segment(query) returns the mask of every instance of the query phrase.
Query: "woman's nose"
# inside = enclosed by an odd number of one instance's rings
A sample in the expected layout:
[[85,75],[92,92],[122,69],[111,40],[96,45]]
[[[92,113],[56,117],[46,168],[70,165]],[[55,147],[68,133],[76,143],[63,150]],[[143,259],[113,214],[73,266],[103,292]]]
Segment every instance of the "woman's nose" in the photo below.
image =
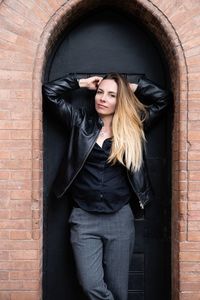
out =
[[105,102],[106,100],[106,96],[104,95],[103,94],[100,100],[100,101]]

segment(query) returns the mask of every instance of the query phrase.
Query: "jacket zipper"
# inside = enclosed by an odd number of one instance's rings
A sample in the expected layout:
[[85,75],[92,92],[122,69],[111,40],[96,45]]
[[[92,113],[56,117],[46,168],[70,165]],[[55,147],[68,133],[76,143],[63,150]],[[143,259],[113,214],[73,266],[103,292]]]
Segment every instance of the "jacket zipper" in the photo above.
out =
[[[128,169],[127,172],[127,176],[130,184],[134,192],[137,194],[137,192],[136,192],[134,187],[133,186],[128,173]],[[140,209],[144,209],[144,205],[140,199],[138,197],[140,207],[142,208]]]
[[98,130],[96,135],[95,138],[95,139],[88,152],[80,167],[76,173],[67,186],[63,192],[59,197],[62,197],[63,195],[67,190],[72,183],[75,179],[78,174],[81,170],[84,164],[92,150],[92,149],[96,142],[96,139],[100,131],[101,130]]

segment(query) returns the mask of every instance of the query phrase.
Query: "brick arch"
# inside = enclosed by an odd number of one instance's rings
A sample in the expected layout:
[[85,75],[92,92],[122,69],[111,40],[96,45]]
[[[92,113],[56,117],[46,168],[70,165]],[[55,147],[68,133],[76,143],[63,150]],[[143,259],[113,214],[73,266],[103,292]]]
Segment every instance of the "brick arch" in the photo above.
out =
[[[196,0],[174,0],[170,1],[154,0],[137,0],[131,1],[109,0],[30,0],[0,0],[0,47],[1,51],[0,64],[0,111],[1,125],[0,140],[1,144],[0,159],[1,168],[0,173],[0,216],[4,231],[0,231],[0,250],[5,250],[0,252],[0,269],[6,270],[0,273],[1,285],[0,299],[9,299],[16,300],[20,299],[35,300],[40,298],[40,278],[38,270],[41,266],[40,260],[42,245],[42,150],[42,106],[41,83],[46,62],[51,49],[64,30],[81,16],[99,6],[107,5],[119,8],[130,13],[152,32],[162,47],[170,68],[171,79],[175,103],[175,112],[173,136],[173,162],[172,241],[173,299],[190,299],[199,300],[199,276],[195,265],[183,264],[179,266],[179,261],[188,262],[200,262],[199,255],[200,245],[199,232],[194,230],[188,222],[188,214],[191,220],[198,221],[199,217],[198,211],[194,213],[194,207],[200,211],[197,200],[200,194],[198,186],[191,185],[191,199],[197,202],[188,202],[188,185],[195,175],[188,180],[188,161],[192,164],[197,166],[199,146],[195,144],[190,146],[189,142],[200,141],[200,135],[192,121],[198,122],[200,109],[195,99],[199,100],[200,95],[197,77],[199,73],[198,39],[192,44],[190,33],[184,36],[185,31],[193,33],[192,38],[198,37],[200,33],[199,18],[195,18],[199,13],[200,6]],[[191,110],[194,114],[190,121],[190,131],[188,135],[188,98],[194,103]],[[188,82],[193,93],[188,96]],[[187,151],[190,148],[194,149],[188,155]],[[186,8],[186,14],[183,9],[183,1]],[[178,275],[184,271],[182,278]],[[197,132],[197,138],[192,135]]]
[[[182,126],[182,122],[179,109],[181,104],[181,99],[187,99],[188,85],[187,66],[181,42],[177,32],[165,14],[151,1],[140,0],[136,1],[123,1],[123,4],[117,0],[108,2],[103,0],[94,2],[93,0],[81,1],[72,0],[68,2],[55,12],[55,13],[46,25],[42,34],[36,57],[34,73],[34,78],[33,99],[38,99],[42,102],[40,91],[40,81],[43,77],[43,72],[49,52],[59,37],[65,29],[80,17],[86,13],[97,7],[106,5],[118,8],[125,12],[129,12],[141,22],[148,30],[152,32],[161,46],[168,62],[171,76],[171,82],[175,100],[175,110],[174,121],[172,158],[173,162],[172,171],[172,180],[177,183],[172,185],[172,235],[172,291],[173,299],[178,299],[180,278],[179,277],[179,242],[182,238],[179,227],[179,217],[180,213],[179,208],[179,201],[181,190],[181,178],[179,178],[181,169],[180,161],[182,155],[187,155],[180,150],[180,144],[182,149],[187,149],[187,138],[180,135]],[[183,220],[187,221],[186,212],[182,216]],[[42,119],[40,110],[36,117]],[[187,188],[187,173],[184,183]],[[186,121],[184,118],[184,126]]]

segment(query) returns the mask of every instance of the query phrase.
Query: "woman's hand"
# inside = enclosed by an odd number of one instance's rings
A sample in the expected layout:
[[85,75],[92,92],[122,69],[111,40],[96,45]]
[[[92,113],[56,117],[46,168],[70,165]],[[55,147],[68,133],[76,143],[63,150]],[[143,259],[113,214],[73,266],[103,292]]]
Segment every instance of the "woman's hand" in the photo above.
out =
[[135,92],[138,86],[138,84],[133,83],[129,83],[129,85],[132,91]]
[[86,88],[90,90],[96,90],[98,87],[103,78],[104,77],[96,76],[92,76],[92,77],[81,79],[79,81],[79,86],[83,88]]

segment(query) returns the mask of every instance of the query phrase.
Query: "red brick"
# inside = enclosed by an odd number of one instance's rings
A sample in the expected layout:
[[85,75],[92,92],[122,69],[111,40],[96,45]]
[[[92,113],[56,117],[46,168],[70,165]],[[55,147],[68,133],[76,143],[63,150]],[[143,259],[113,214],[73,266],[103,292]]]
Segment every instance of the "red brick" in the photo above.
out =
[[10,234],[10,239],[13,240],[30,240],[31,238],[31,232],[29,231],[15,230],[17,231],[11,231]]
[[21,200],[18,199],[10,201],[10,210],[22,210],[26,208],[26,209],[30,209],[31,205],[32,207],[32,202],[29,201],[31,200]]
[[[16,100],[17,102],[15,103],[19,103],[19,100],[24,102],[22,104],[24,105],[26,101],[27,101],[29,104],[32,99],[32,90],[30,89],[15,89],[10,91],[10,96],[12,100]],[[22,56],[23,57],[18,57],[18,59],[19,63],[23,63],[25,61],[29,64],[33,63],[33,58],[30,58]],[[32,127],[31,124],[32,124],[31,120],[27,121],[21,120],[18,122],[23,123],[23,122],[27,123],[28,121],[28,127],[27,129]],[[15,59],[16,61],[16,56]],[[24,126],[23,128],[25,128]]]
[[0,161],[0,168],[9,169],[30,169],[32,165],[31,160],[23,160],[17,159],[19,160],[15,159],[17,160],[12,160]]
[[200,192],[196,191],[189,191],[188,195],[188,199],[191,201],[200,201]]
[[43,175],[43,171],[37,170],[35,171],[33,170],[32,174],[33,178],[32,176],[33,180],[39,180],[40,181],[41,180],[42,182]]
[[[0,271],[0,278],[1,282],[3,280],[9,280],[9,272],[5,271]],[[1,288],[0,287],[0,289],[1,289]]]
[[189,190],[195,191],[199,191],[200,189],[200,183],[197,181],[190,181],[189,184]]
[[54,10],[53,9],[49,2],[51,1],[45,2],[38,1],[37,3],[36,1],[36,6],[37,4],[36,9],[38,5],[38,9],[44,11],[48,12],[48,14],[52,14]]
[[[194,17],[196,13],[196,9],[195,11],[193,6],[191,9],[190,13],[186,8],[186,5],[183,6],[179,5],[183,2],[178,0],[178,1],[175,2],[174,5],[177,5],[178,9],[179,10],[174,11],[173,9],[171,13],[170,19],[174,25],[174,26],[178,27],[185,24],[185,23],[181,22],[184,20],[185,22],[189,22],[193,16],[194,14]],[[195,8],[198,9],[198,8],[199,7]],[[193,8],[193,11],[192,9]]]
[[[188,234],[188,240],[191,241],[200,241],[200,235],[198,231],[189,231]],[[198,258],[199,257],[197,261],[200,261],[200,253],[197,254],[199,254]]]
[[10,112],[6,110],[0,110],[0,120],[8,120],[10,117]]
[[11,295],[11,299],[9,300],[38,300],[39,298],[38,292],[12,292]]
[[24,170],[16,171],[12,170],[14,171],[11,171],[11,179],[17,180],[18,178],[18,180],[25,179],[31,179],[32,175],[31,169],[30,171]]
[[185,231],[181,232],[177,232],[177,237],[176,238],[181,242],[185,241],[187,238],[187,232]]
[[19,150],[26,149],[31,149],[31,144],[33,143],[29,140],[14,140],[16,141],[10,140],[3,140],[5,141],[0,141],[0,148],[3,150],[12,150],[10,149],[14,150],[21,149]]
[[40,229],[40,224],[41,226],[40,221],[41,220],[33,219],[32,225],[33,227],[31,228],[36,229]]
[[0,181],[0,188],[5,189],[7,188],[9,190],[17,190],[19,189],[24,190],[31,189],[31,181],[29,180],[9,180],[5,181]]
[[198,46],[199,44],[199,39],[198,35],[195,39],[193,36],[193,38],[188,40],[183,43],[184,47],[184,49],[189,49],[194,47],[194,45]]
[[0,151],[0,159],[10,159],[10,152],[8,151]]
[[18,149],[17,151],[12,151],[11,154],[11,159],[31,159],[32,155],[32,152],[31,151],[27,149],[28,150],[24,150],[22,149],[19,153]]
[[200,220],[200,211],[195,211],[192,210],[188,211],[188,218],[189,220],[198,221]]
[[200,201],[196,201],[196,202],[189,201],[188,206],[188,210],[193,210],[198,211],[199,210],[200,212]]
[[6,17],[14,21],[12,22],[17,25],[23,25],[24,19],[24,17],[23,16],[18,14],[12,9],[8,6],[4,5],[2,5],[1,11],[1,15]]
[[0,139],[2,140],[6,139],[6,140],[11,138],[10,131],[8,130],[2,130],[1,128],[0,133]]
[[8,199],[4,198],[0,198],[0,207],[3,209],[8,209],[10,204],[10,201]]
[[13,240],[9,241],[2,241],[0,244],[0,249],[3,250],[35,250],[39,249],[39,246],[37,242],[32,240],[22,241],[17,241],[19,240],[12,241]]
[[200,128],[200,121],[198,120],[194,120],[196,121],[190,121],[188,124],[188,128],[189,130],[193,130],[193,131],[197,129],[198,128]]
[[32,73],[30,72],[24,72],[20,70],[21,71],[11,70],[4,70],[0,75],[0,79],[16,80],[14,79],[19,78],[17,79],[22,80],[26,79],[31,80],[32,78]]
[[40,228],[38,229],[33,229],[32,232],[32,239],[35,240],[39,240],[41,237],[41,229]]
[[26,109],[13,111],[11,113],[11,119],[16,120],[22,120],[20,119],[26,120],[30,120],[32,116],[31,109],[29,108],[24,108]]
[[10,218],[13,219],[30,219],[32,215],[31,209],[27,207],[28,208],[23,208],[25,209],[11,211],[11,215]]
[[25,120],[16,120],[18,121],[12,120],[0,120],[0,128],[3,129],[31,129],[32,125],[31,121],[27,120],[23,121]]
[[10,295],[9,291],[5,291],[5,292],[0,291],[0,300],[10,300]]
[[[5,221],[0,220],[0,229],[16,229],[27,230],[31,228],[32,220],[19,220],[16,219],[12,220],[3,220]],[[0,246],[1,248],[1,244]]]
[[200,230],[200,221],[189,221],[188,224],[188,230],[191,231]]
[[10,251],[10,259],[13,260],[35,260],[39,258],[38,251],[39,250],[20,250],[16,251]]
[[56,2],[53,0],[48,0],[49,5],[53,8],[54,12],[55,11],[60,7],[59,2],[60,1],[56,1]]
[[184,282],[180,281],[180,290],[183,291],[189,291],[198,292],[199,290],[199,282]]
[[194,141],[200,141],[200,131],[195,130],[191,131],[193,130],[189,131],[188,136],[189,140]]
[[200,299],[200,295],[199,291],[198,293],[194,293],[193,291],[191,292],[189,292],[181,293],[180,298],[180,300],[198,300]]
[[10,215],[10,212],[7,210],[0,210],[0,220],[7,219],[9,219]]
[[188,115],[188,119],[191,120],[199,120],[199,112],[189,112]]
[[199,282],[200,284],[200,275],[199,273],[195,273],[191,272],[192,273],[187,272],[187,273],[182,272],[180,275],[181,281],[186,282]]
[[37,280],[24,280],[23,283],[23,288],[24,290],[33,291],[38,291],[40,287],[39,285],[39,281]]
[[0,169],[0,180],[9,180],[10,176],[10,172],[6,171],[1,171]]
[[188,94],[189,100],[189,101],[193,101],[194,99],[194,101],[198,100],[200,95],[200,91],[198,90],[189,90]]
[[200,169],[200,161],[194,161],[196,162],[192,161],[188,161],[188,169],[190,170],[199,171]]
[[192,261],[196,261],[196,262],[200,260],[200,253],[198,252],[192,252],[192,256],[190,251],[186,252],[180,252],[180,261],[187,261],[185,262]]
[[40,275],[39,270],[34,271],[30,271],[24,270],[26,271],[11,271],[10,274],[10,279],[13,280],[26,280],[24,279],[31,280],[29,279],[33,280],[37,280],[38,279]]
[[[0,92],[0,101],[3,100],[5,101],[5,99],[9,99],[10,97],[10,89],[8,89],[4,87],[4,89],[1,89]],[[5,60],[4,53],[7,53],[5,52],[1,49],[0,58],[1,59],[3,60],[1,61]]]
[[[191,242],[185,241],[187,242],[183,242],[179,244],[180,250],[181,251],[189,251],[194,252],[192,251],[196,252],[200,252],[200,242]],[[191,254],[192,256],[192,253]]]
[[192,161],[196,160],[194,161],[199,160],[200,160],[200,153],[197,151],[189,151],[188,158],[190,160],[194,160]]
[[[16,80],[18,79],[11,79],[13,80],[7,79],[0,79],[0,88],[2,88],[6,86],[9,86],[9,84],[11,85],[13,89],[30,89],[31,87],[31,80],[22,79]],[[15,36],[11,37],[13,38],[14,37],[15,39]],[[1,33],[0,35],[1,37]]]
[[40,210],[38,209],[34,209],[36,210],[32,210],[32,218],[35,219],[39,219],[40,217]]
[[15,43],[17,38],[17,34],[10,32],[6,30],[2,29],[0,33],[0,38],[6,41],[11,43]]
[[190,145],[190,147],[189,147],[191,151],[195,151],[198,150],[199,152],[200,148],[200,144],[199,141],[193,141]]
[[35,119],[33,121],[33,129],[36,130],[41,130],[42,128],[42,124],[41,120]]
[[32,164],[33,168],[34,169],[38,169],[42,170],[42,161],[40,160],[35,159],[34,161],[33,159],[33,166]]
[[9,252],[7,251],[0,251],[0,261],[5,261],[9,260]]
[[[195,262],[180,262],[180,271],[183,272],[199,272],[200,268],[200,261],[199,263]],[[192,256],[192,253],[191,254]]]
[[0,231],[0,240],[8,240],[10,235],[9,236],[9,231],[1,230]]
[[22,290],[23,288],[23,282],[21,281],[16,280],[14,281],[1,281],[0,291],[1,290]]
[[20,129],[22,130],[14,130],[10,131],[10,138],[14,140],[19,139],[21,140],[26,139],[31,139],[32,135],[32,132],[29,130],[24,130]]
[[16,200],[31,200],[31,191],[29,190],[17,190],[15,191],[11,191],[11,199]]

